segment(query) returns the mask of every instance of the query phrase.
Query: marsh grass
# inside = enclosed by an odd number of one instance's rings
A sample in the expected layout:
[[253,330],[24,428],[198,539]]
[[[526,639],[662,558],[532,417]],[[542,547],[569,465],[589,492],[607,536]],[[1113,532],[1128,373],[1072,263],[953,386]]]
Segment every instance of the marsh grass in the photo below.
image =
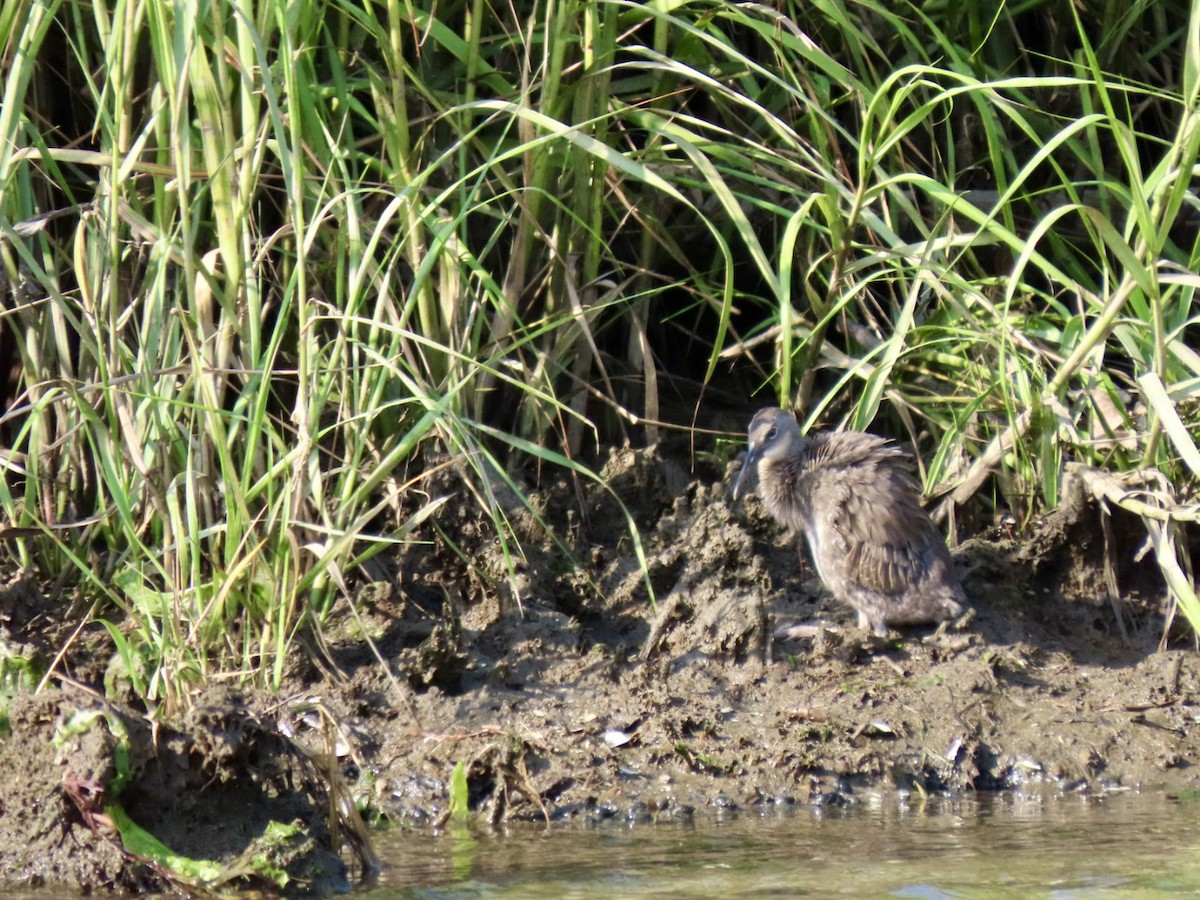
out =
[[[14,549],[20,564],[64,572],[111,634],[138,695],[175,701],[195,682],[230,668],[275,685],[295,634],[345,600],[346,580],[370,558],[413,539],[443,501],[424,489],[443,452],[466,463],[460,502],[477,502],[513,562],[521,557],[499,486],[532,508],[512,473],[524,458],[590,478],[587,454],[637,425],[658,436],[665,402],[686,380],[734,379],[805,413],[806,425],[867,427],[911,438],[945,516],[967,504],[1028,514],[1057,504],[1068,462],[1106,473],[1159,473],[1140,488],[1103,497],[1144,517],[1174,602],[1195,628],[1200,618],[1182,535],[1193,514],[1200,356],[1191,349],[1199,247],[1193,173],[1200,153],[1200,3],[1075,7],[786,3],[449,5],[122,0],[107,6],[47,0],[0,0],[4,84],[0,118],[0,257],[7,289],[5,320],[19,363],[5,428],[0,504],[12,525],[47,529]],[[687,374],[667,362],[681,343],[691,347]]]

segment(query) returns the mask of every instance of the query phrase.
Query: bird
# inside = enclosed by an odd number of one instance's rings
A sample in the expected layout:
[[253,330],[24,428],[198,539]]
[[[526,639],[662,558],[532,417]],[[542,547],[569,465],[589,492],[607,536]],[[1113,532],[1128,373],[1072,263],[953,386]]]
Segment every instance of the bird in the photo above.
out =
[[857,610],[859,626],[883,637],[893,627],[938,623],[961,616],[966,604],[964,590],[942,535],[919,502],[919,493],[908,454],[889,440],[862,431],[824,432],[804,436],[793,414],[781,408],[765,408],[753,415],[748,428],[748,454],[734,485],[733,496],[736,501],[756,477],[759,497],[775,520],[805,536],[820,579],[836,598]]

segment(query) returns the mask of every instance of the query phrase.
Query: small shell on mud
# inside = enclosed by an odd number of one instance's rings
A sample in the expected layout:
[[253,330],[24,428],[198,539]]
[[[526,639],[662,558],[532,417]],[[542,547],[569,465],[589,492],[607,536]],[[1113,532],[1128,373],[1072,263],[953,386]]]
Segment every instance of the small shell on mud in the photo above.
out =
[[946,760],[952,764],[958,761],[959,754],[963,746],[963,741],[961,736],[956,736],[950,743],[944,755]]
[[632,735],[618,729],[608,729],[603,734],[603,739],[606,744],[611,747],[619,747],[628,744],[632,739]]

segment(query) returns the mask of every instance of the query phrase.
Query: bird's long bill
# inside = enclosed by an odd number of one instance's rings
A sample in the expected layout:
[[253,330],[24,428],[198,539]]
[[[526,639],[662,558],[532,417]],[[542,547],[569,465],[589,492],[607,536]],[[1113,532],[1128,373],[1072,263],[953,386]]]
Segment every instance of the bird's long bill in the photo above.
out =
[[748,491],[754,484],[758,460],[762,452],[756,448],[751,448],[747,455],[733,487],[733,496],[735,500],[739,499],[743,491],[743,486]]

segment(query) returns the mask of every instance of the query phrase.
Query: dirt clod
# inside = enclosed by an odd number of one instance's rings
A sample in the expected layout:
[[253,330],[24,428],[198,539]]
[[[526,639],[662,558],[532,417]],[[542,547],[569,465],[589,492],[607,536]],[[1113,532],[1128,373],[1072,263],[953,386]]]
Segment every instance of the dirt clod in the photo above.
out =
[[[7,782],[0,823],[2,877],[5,881],[78,890],[161,890],[186,886],[187,880],[169,872],[118,829],[123,814],[180,856],[225,863],[218,884],[286,888],[291,892],[335,890],[347,884],[345,864],[328,850],[323,791],[304,760],[274,729],[262,726],[237,697],[222,693],[190,714],[189,731],[151,727],[144,718],[85,691],[69,688],[16,696],[8,708],[11,731],[0,743],[0,768]],[[275,822],[280,840],[266,840]]]

